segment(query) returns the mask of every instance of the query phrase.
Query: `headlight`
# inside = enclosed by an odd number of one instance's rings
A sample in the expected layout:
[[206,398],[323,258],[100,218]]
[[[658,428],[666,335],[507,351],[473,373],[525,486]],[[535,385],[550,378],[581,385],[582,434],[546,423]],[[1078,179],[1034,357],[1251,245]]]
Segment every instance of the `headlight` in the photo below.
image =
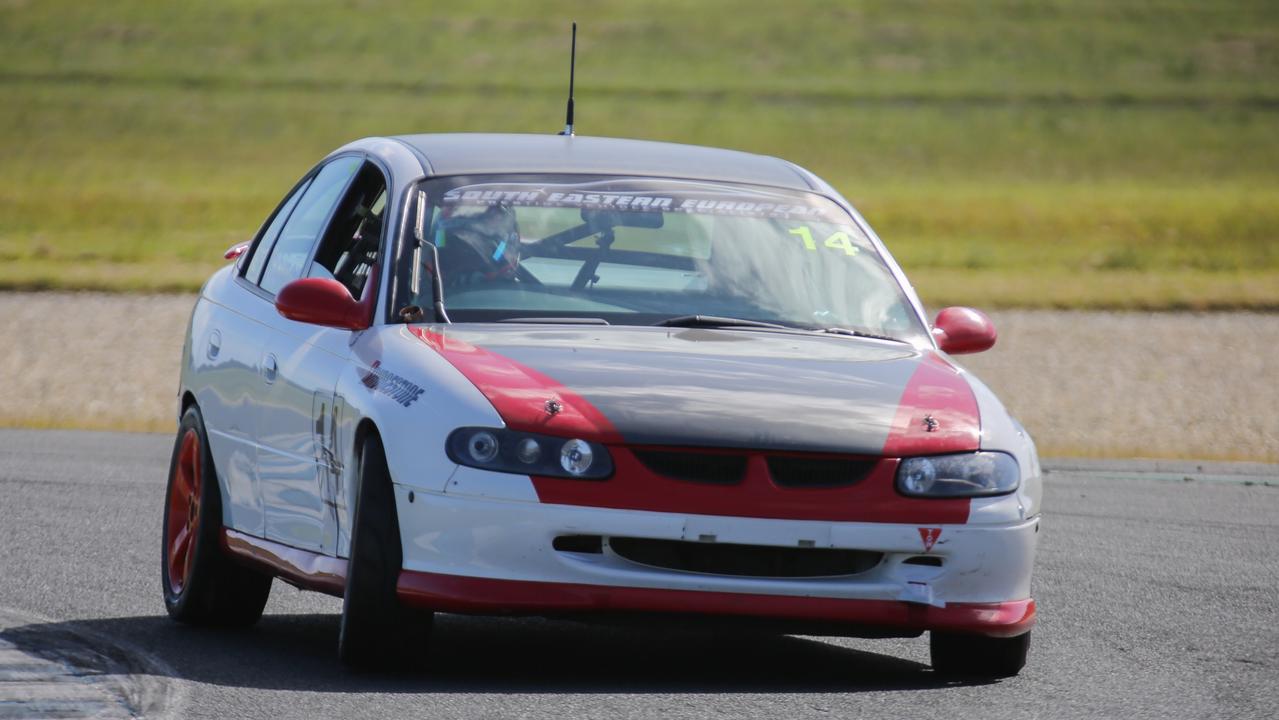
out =
[[974,497],[1004,494],[1016,490],[1020,481],[1020,472],[1016,460],[1010,455],[998,452],[975,452],[950,455],[906,458],[901,461],[897,474],[897,488],[902,494],[919,497]]
[[580,477],[589,472],[594,462],[594,453],[589,443],[579,439],[573,439],[563,445],[560,452],[561,467],[572,476]]
[[504,473],[585,479],[604,479],[614,472],[611,458],[604,446],[581,439],[568,439],[494,428],[459,428],[450,434],[446,442],[446,452],[453,462],[467,466]]
[[496,437],[492,432],[484,431],[479,431],[468,436],[466,446],[467,456],[476,463],[483,464],[490,462],[496,458],[499,450],[499,443]]

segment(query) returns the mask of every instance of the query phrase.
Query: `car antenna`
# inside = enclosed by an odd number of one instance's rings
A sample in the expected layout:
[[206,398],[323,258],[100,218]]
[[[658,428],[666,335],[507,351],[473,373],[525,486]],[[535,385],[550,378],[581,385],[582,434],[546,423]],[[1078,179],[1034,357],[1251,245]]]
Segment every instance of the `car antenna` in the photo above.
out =
[[566,124],[564,129],[558,134],[564,136],[574,136],[574,100],[573,96],[575,73],[575,60],[576,34],[577,24],[573,21],[572,28],[569,93],[567,102],[566,119]]

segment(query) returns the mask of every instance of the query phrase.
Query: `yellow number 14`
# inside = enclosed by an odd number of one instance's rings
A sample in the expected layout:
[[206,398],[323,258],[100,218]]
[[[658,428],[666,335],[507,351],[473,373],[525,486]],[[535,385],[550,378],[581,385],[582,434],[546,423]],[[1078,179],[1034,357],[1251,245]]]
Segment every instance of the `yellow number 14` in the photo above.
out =
[[[842,231],[837,231],[826,238],[823,244],[826,248],[841,250],[848,256],[856,255],[860,249],[853,245],[847,234]],[[802,226],[787,231],[791,234],[799,236],[808,250],[817,250],[817,245],[809,227]]]

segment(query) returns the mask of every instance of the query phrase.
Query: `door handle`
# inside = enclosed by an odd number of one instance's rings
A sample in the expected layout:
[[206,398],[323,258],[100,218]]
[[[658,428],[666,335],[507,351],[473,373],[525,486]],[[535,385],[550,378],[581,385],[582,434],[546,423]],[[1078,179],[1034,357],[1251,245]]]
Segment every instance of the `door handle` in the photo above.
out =
[[270,384],[275,381],[278,373],[278,366],[276,357],[272,354],[268,354],[263,361],[263,375],[266,383]]

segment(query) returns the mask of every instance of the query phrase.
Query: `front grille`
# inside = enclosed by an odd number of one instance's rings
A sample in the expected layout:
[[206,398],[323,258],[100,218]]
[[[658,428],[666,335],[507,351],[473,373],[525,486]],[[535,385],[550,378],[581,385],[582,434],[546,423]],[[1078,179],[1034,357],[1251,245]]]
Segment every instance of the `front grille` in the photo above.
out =
[[747,456],[740,454],[692,452],[648,450],[634,450],[635,456],[652,472],[679,480],[722,485],[730,485],[740,483],[745,473]]
[[844,486],[856,483],[866,477],[874,467],[876,461],[839,458],[818,458],[791,456],[768,456],[767,461],[770,474],[775,484],[782,487],[801,488],[819,488]]
[[868,551],[821,548],[798,548],[619,537],[607,540],[613,552],[627,560],[647,566],[680,571],[733,576],[787,578],[809,578],[853,575],[873,568],[882,560],[882,554]]

